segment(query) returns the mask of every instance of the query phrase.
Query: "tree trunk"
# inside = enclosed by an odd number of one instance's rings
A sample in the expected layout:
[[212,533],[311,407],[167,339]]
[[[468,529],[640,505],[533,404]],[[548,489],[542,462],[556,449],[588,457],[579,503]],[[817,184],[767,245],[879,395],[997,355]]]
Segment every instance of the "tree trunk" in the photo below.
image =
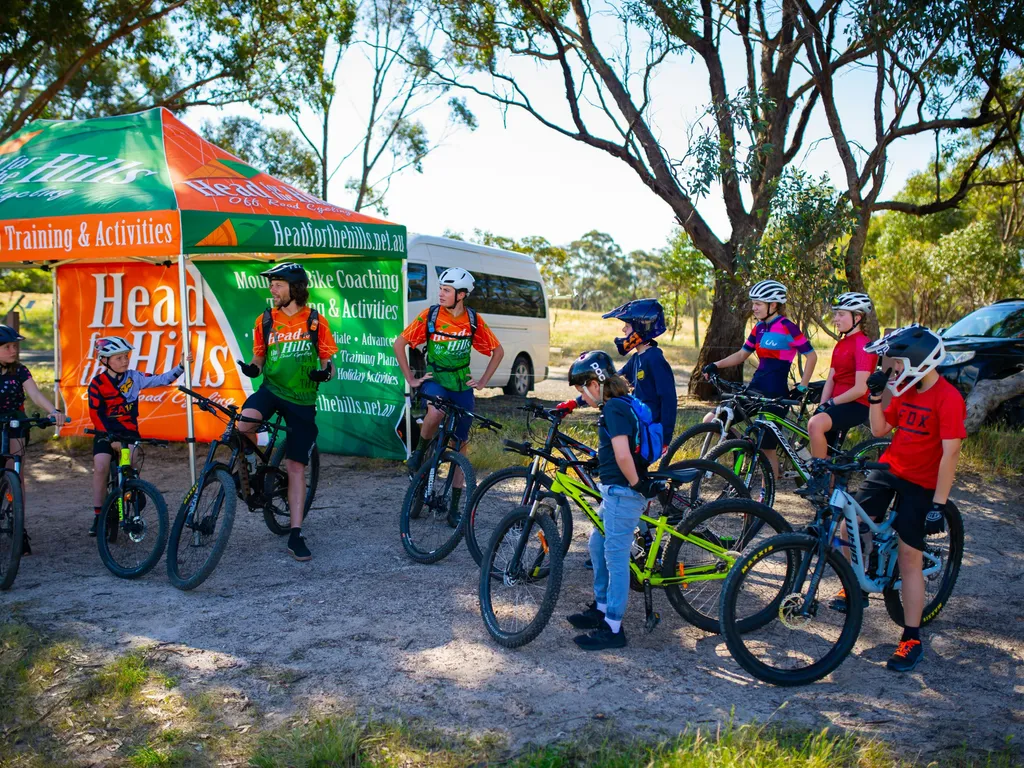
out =
[[[846,277],[850,290],[866,293],[862,272],[863,251],[866,242],[870,220],[870,212],[861,212],[856,226],[844,257]],[[862,331],[871,339],[881,338],[877,313],[873,312],[865,316]]]
[[694,349],[700,349],[699,329],[699,305],[696,294],[690,298],[690,304],[692,313],[694,336]]
[[[745,323],[747,314],[743,309],[746,298],[746,288],[729,277],[716,273],[713,305],[709,325],[695,366],[691,375],[689,390],[690,395],[706,399],[713,399],[716,393],[712,386],[703,380],[700,369],[707,363],[717,361],[740,349],[744,341]],[[722,377],[734,381],[742,381],[742,365],[722,370]]]
[[985,380],[978,383],[971,392],[966,401],[967,411],[965,426],[968,434],[974,434],[979,430],[986,420],[1001,404],[1014,397],[1024,393],[1024,372],[1020,372],[1006,378],[998,380]]
[[674,342],[678,330],[679,320],[679,290],[677,286],[674,292],[673,309],[673,318],[672,339]]

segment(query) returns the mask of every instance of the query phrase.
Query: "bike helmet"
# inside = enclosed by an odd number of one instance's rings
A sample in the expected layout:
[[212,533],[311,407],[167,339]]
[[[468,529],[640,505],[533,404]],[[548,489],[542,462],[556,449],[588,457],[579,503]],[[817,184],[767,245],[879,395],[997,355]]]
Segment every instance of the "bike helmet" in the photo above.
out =
[[289,284],[302,283],[308,284],[308,275],[304,267],[294,262],[285,262],[276,265],[265,271],[260,273],[260,276],[272,280],[282,280],[288,282]]
[[133,348],[124,338],[115,336],[103,337],[97,340],[95,346],[97,354],[101,358],[131,351]]
[[465,290],[467,294],[472,292],[475,285],[475,281],[471,273],[461,268],[456,267],[446,269],[439,277],[439,284],[451,286],[456,291]]
[[23,336],[12,328],[6,325],[0,324],[0,344],[5,344],[25,340]]
[[599,350],[582,353],[571,365],[568,374],[568,381],[571,386],[582,386],[596,378],[602,385],[611,377],[617,375],[617,371],[611,357],[606,352]]
[[902,395],[938,366],[945,357],[944,345],[940,337],[928,328],[914,324],[896,330],[880,339],[865,346],[866,352],[901,360],[904,367],[902,373],[895,379],[888,382],[889,389],[897,396]]
[[837,297],[833,303],[832,310],[837,311],[842,310],[864,314],[872,310],[872,304],[868,295],[860,292],[844,292]]
[[662,306],[656,299],[648,298],[630,301],[603,315],[603,318],[617,318],[632,325],[633,331],[628,337],[614,339],[619,354],[624,355],[641,344],[648,343],[666,331],[666,325]]
[[760,301],[766,303],[785,303],[787,300],[787,288],[781,283],[774,280],[764,280],[757,283],[750,288],[748,296],[751,301]]

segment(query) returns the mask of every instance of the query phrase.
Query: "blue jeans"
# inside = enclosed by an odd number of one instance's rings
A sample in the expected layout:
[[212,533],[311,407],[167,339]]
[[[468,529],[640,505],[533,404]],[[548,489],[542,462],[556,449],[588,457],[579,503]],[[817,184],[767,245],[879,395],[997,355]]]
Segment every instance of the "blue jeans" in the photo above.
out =
[[606,617],[614,621],[621,621],[624,615],[630,591],[629,564],[634,535],[640,516],[646,508],[647,500],[640,494],[627,487],[600,485],[603,501],[598,511],[606,530],[604,536],[595,528],[590,537],[589,546],[594,569],[594,593],[596,602],[606,604]]

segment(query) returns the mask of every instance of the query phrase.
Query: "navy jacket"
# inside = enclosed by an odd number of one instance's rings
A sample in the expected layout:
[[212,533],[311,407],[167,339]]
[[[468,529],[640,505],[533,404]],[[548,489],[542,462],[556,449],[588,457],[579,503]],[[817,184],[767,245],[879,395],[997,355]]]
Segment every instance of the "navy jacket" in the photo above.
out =
[[649,407],[655,420],[662,425],[665,446],[671,442],[677,416],[677,396],[673,372],[661,349],[656,346],[652,346],[641,354],[633,353],[619,372],[633,387],[633,395]]

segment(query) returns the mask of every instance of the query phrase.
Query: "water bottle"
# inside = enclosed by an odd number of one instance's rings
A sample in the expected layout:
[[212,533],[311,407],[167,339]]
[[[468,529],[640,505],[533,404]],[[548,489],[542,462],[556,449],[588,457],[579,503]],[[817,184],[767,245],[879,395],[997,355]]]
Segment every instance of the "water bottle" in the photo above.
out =
[[810,451],[806,445],[801,445],[797,450],[797,454],[801,461],[807,463],[811,461],[812,457]]

